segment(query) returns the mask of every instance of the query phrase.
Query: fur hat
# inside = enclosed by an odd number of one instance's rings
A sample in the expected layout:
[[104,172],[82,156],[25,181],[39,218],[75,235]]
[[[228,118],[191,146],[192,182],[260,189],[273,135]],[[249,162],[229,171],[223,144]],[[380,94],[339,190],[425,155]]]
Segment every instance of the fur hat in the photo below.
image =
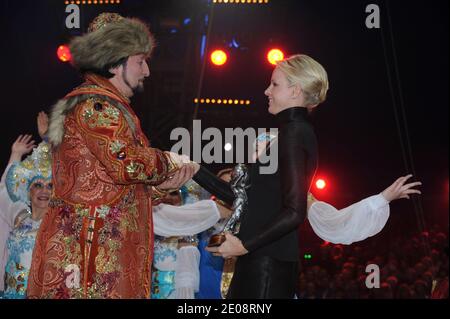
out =
[[82,72],[90,72],[104,74],[110,68],[117,65],[121,60],[130,56],[140,54],[150,55],[155,45],[155,41],[146,24],[135,18],[125,18],[115,13],[102,13],[92,21],[86,34],[73,39],[70,44],[70,51],[72,55],[72,62],[74,66]]

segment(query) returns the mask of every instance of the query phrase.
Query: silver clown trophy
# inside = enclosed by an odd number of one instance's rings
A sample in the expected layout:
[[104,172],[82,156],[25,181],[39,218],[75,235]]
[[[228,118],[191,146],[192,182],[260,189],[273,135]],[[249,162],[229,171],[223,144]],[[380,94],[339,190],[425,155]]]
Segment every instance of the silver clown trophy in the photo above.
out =
[[235,196],[232,209],[233,211],[232,215],[220,233],[211,236],[209,240],[208,247],[214,247],[219,246],[226,240],[225,235],[226,232],[236,235],[239,231],[239,224],[242,214],[246,208],[248,200],[246,190],[248,187],[249,178],[247,168],[244,164],[239,164],[234,167],[231,176],[231,180],[230,182],[231,188]]

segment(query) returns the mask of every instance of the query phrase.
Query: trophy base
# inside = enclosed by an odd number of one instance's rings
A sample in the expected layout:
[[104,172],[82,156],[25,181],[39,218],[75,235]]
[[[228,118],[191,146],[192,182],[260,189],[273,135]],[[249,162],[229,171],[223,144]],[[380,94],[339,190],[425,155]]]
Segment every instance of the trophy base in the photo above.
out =
[[226,239],[225,235],[223,233],[219,233],[221,234],[218,234],[211,236],[208,243],[208,247],[217,247],[221,245]]

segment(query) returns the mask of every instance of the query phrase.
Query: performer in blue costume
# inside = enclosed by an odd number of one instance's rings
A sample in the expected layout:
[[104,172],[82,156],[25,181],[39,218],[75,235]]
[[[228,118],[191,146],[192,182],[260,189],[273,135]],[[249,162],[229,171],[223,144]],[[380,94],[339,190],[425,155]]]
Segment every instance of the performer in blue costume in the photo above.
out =
[[[0,183],[0,298],[9,299],[22,299],[26,297],[26,291],[28,283],[28,277],[37,230],[39,229],[43,216],[47,213],[51,190],[51,172],[50,147],[48,143],[43,142],[36,148],[31,135],[20,135],[12,146],[10,159]],[[46,113],[40,112],[38,118],[38,130],[40,135],[43,139],[48,126],[48,119]],[[22,157],[33,150],[32,154],[22,161]]]
[[194,294],[199,291],[200,274],[199,273],[200,253],[197,247],[198,243],[197,235],[217,223],[220,217],[220,213],[215,202],[209,200],[210,195],[206,192],[193,181],[188,181],[180,190],[181,199],[179,201],[182,206],[177,206],[172,200],[168,201],[171,205],[165,203],[155,206],[153,210],[155,238],[155,252],[153,265],[154,269],[152,277],[152,299],[194,299]]
[[[213,227],[205,231],[198,235],[199,239],[199,243],[198,248],[201,254],[200,261],[200,283],[199,292],[195,295],[196,299],[224,299],[228,290],[228,287],[232,277],[235,259],[229,259],[225,260],[221,257],[215,256],[205,250],[208,244],[209,238],[214,234],[221,231],[232,212],[230,207],[223,202],[213,197],[218,204],[221,205],[222,209],[225,213],[223,218]],[[226,182],[230,181],[232,168],[220,171],[217,176]]]

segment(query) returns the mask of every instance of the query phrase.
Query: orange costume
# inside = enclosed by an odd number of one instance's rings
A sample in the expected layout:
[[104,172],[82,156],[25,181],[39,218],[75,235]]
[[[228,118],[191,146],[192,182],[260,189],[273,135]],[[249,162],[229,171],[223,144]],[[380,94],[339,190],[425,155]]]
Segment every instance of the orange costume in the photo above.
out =
[[[29,298],[150,298],[151,266],[153,256],[152,185],[158,185],[177,170],[169,154],[149,147],[149,142],[142,131],[139,122],[128,101],[107,79],[98,75],[87,74],[85,83],[73,91],[55,105],[50,124],[50,139],[53,143],[53,178],[54,188],[49,211],[43,220],[38,234],[34,251],[27,294]],[[55,133],[55,127],[62,130]]]

